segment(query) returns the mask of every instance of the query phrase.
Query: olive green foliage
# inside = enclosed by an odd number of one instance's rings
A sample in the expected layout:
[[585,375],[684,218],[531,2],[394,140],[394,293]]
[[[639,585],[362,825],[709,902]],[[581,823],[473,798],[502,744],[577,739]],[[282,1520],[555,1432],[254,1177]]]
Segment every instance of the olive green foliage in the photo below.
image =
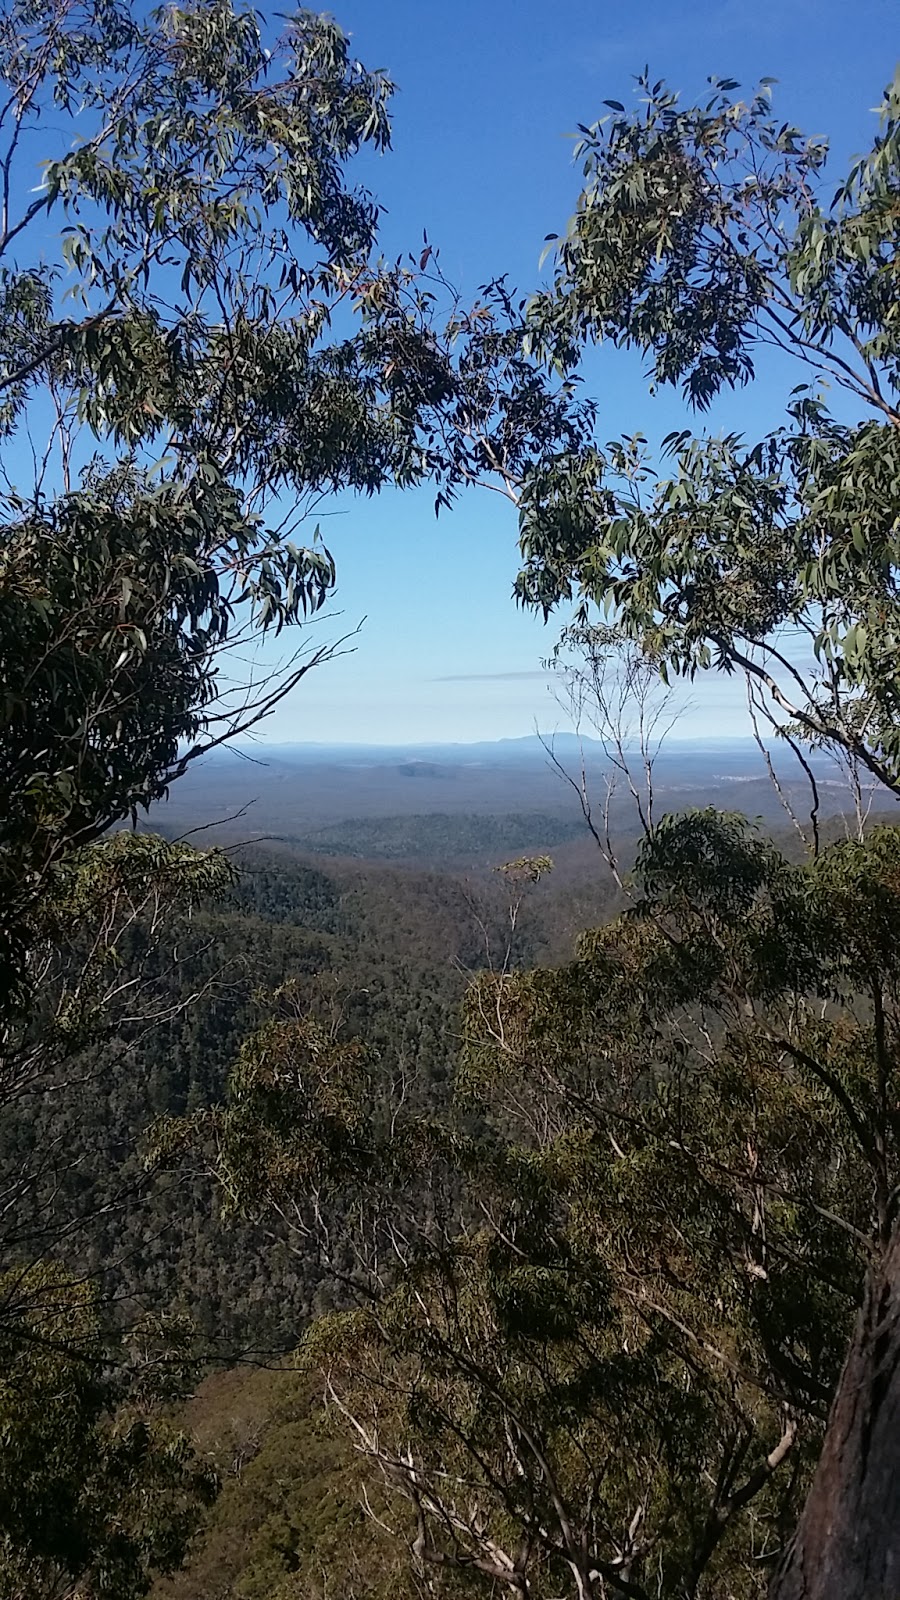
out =
[[[160,1422],[188,1353],[183,1330],[142,1325],[137,1307],[123,1320],[108,1301],[109,1280],[79,1261],[78,1208],[58,1205],[67,1188],[85,1188],[81,1170],[98,1152],[46,1125],[49,1107],[79,1106],[83,1122],[100,1062],[112,1073],[166,1012],[155,970],[162,926],[226,884],[231,874],[226,858],[153,838],[118,834],[67,854],[44,874],[43,893],[30,910],[28,959],[15,1006],[5,1011],[0,1062],[0,1141],[3,1205],[0,1233],[0,1431],[3,1441],[0,1493],[0,1588],[10,1599],[76,1591],[122,1598],[142,1594],[156,1573],[179,1566],[203,1506],[212,1496],[215,1482],[183,1437]],[[83,1210],[104,1214],[111,1233],[123,1198],[112,1184],[101,1202],[85,1194]]]
[[[228,1212],[195,1159],[173,1173],[145,1161],[153,1122],[180,1112],[207,1135],[220,1124],[210,1111],[222,1099],[229,1065],[240,1060],[227,1126],[260,1176],[270,1156],[299,1160],[311,1107],[322,1143],[334,1135],[332,1160],[347,1153],[346,1128],[352,1124],[360,1153],[373,1147],[367,1117],[385,1134],[395,1093],[421,1114],[447,1102],[465,972],[483,960],[485,932],[499,948],[509,939],[504,895],[490,878],[479,890],[452,877],[368,866],[321,871],[286,854],[199,855],[187,845],[123,832],[66,859],[51,875],[57,899],[43,899],[41,1001],[17,1042],[16,1093],[4,1106],[0,1159],[4,1192],[16,1202],[4,1213],[3,1254],[23,1262],[46,1250],[64,1257],[67,1272],[94,1287],[93,1341],[105,1364],[102,1429],[119,1426],[133,1397],[121,1345],[139,1306],[180,1306],[192,1324],[190,1347],[204,1358],[230,1363],[247,1351],[284,1352],[313,1312],[347,1302],[343,1275],[353,1271],[353,1235],[341,1204],[325,1208],[335,1247],[329,1255],[310,1235],[272,1238],[271,1220]],[[319,1477],[319,1425],[296,1441],[273,1424],[272,1452],[236,1480],[225,1462],[226,1500],[208,1528],[209,1563],[238,1527],[263,1526],[233,1547],[241,1582],[299,1582],[293,1563],[309,1541],[309,1573],[334,1586],[346,1565],[360,1596],[400,1592],[405,1546],[386,1539],[370,1565],[367,1540],[377,1532],[361,1512],[357,1457],[340,1443],[336,1482],[326,1495]],[[93,1373],[77,1360],[81,1344],[74,1322],[60,1331],[59,1397],[90,1433],[95,1417],[72,1378]],[[18,1294],[0,1301],[0,1325],[10,1349],[25,1318],[40,1315],[44,1266],[14,1278]],[[517,934],[518,957],[535,955],[554,928],[550,904]],[[69,1443],[47,1454],[41,1492],[62,1500]],[[9,1536],[10,1562],[26,1521],[42,1521],[36,1482],[21,1480],[19,1533]],[[23,1432],[40,1421],[22,1388],[23,1406],[7,1423],[10,1449],[24,1449]],[[320,1171],[284,1165],[283,1195],[320,1180]],[[324,1077],[308,1103],[296,1093],[319,1063]],[[280,1124],[282,1143],[260,1135],[260,1108]],[[321,1472],[328,1474],[331,1445],[322,1442]],[[422,1184],[410,1196],[428,1201]]]
[[[487,971],[468,989],[457,1118],[439,1121],[398,1105],[376,1116],[356,1080],[357,1055],[300,1025],[266,1029],[238,1067],[230,1110],[216,1120],[220,1179],[251,1210],[271,1208],[340,1269],[360,1308],[313,1325],[304,1347],[360,1449],[414,1511],[412,1546],[420,1572],[451,1570],[476,1584],[489,1578],[525,1595],[761,1596],[803,1502],[870,1257],[893,1227],[898,1175],[896,1115],[900,978],[894,931],[900,907],[900,834],[884,828],[793,865],[738,817],[703,811],[664,819],[639,851],[630,909],[582,939],[576,960],[557,970]],[[339,1259],[330,1258],[320,1210],[325,1199],[346,1208]]]
[[[186,1409],[184,1419],[221,1476],[222,1490],[184,1571],[156,1585],[157,1600],[212,1600],[226,1594],[245,1600],[332,1600],[416,1600],[430,1592],[449,1597],[461,1592],[452,1579],[427,1589],[411,1570],[402,1541],[374,1518],[392,1517],[397,1509],[365,1479],[364,1465],[337,1417],[326,1409],[310,1380],[285,1370],[237,1370],[209,1377]],[[366,1513],[364,1495],[368,1492],[374,1517]]]
[[75,1592],[117,1598],[147,1592],[154,1572],[170,1572],[181,1564],[204,1505],[212,1501],[216,1486],[214,1472],[195,1453],[186,1436],[154,1418],[154,1391],[169,1398],[181,1364],[178,1344],[155,1337],[152,1329],[134,1330],[127,1356],[134,1367],[127,1404],[117,1406],[123,1390],[110,1376],[108,1343],[103,1337],[94,1288],[48,1265],[8,1274],[0,1282],[3,1311],[0,1358],[0,1508],[0,1593],[12,1600]]
[[[894,1235],[897,1199],[898,833],[889,827],[791,863],[740,819],[709,812],[647,822],[626,912],[581,940],[577,958],[560,969],[523,972],[493,963],[467,993],[457,1116],[431,1119],[397,1101],[379,1117],[342,1074],[345,1046],[314,1051],[285,1034],[283,1076],[266,1054],[280,1037],[269,1031],[217,1125],[215,1164],[237,1202],[274,1214],[327,1254],[323,1196],[359,1222],[339,1261],[359,1308],[313,1326],[304,1347],[361,1452],[412,1511],[415,1569],[532,1597],[761,1597],[786,1547],[811,1479],[867,1270]],[[534,357],[558,372],[561,413],[525,459],[500,439],[493,463],[518,510],[524,563],[517,595],[546,613],[575,597],[583,633],[595,604],[664,676],[713,666],[746,674],[751,708],[796,746],[825,746],[894,791],[900,784],[896,675],[897,369],[896,266],[900,89],[888,88],[872,148],[833,193],[825,188],[826,147],[772,118],[768,84],[743,103],[733,82],[714,83],[706,105],[685,108],[661,85],[642,80],[643,108],[583,130],[584,189],[549,286],[520,311],[495,291],[483,310],[486,334],[514,341],[520,386]],[[709,409],[723,387],[750,383],[767,345],[794,356],[799,374],[780,425],[758,442],[677,432],[662,443],[676,464],[669,478],[640,438],[593,446],[591,405],[577,406],[572,385],[583,344],[603,338],[644,352],[655,384],[681,384],[691,405]]]
[[437,861],[458,858],[474,859],[493,864],[502,852],[532,845],[537,839],[550,846],[579,837],[584,831],[580,819],[563,814],[556,816],[538,811],[498,815],[431,813],[427,814],[350,820],[316,829],[296,841],[298,847],[325,855],[357,857],[368,859]]
[[40,1197],[53,1190],[67,1159],[77,1159],[74,1149],[61,1150],[57,1138],[42,1144],[38,1122],[43,1103],[83,1096],[101,1059],[111,1071],[167,1013],[167,999],[158,977],[159,952],[167,919],[185,917],[211,893],[221,892],[232,876],[228,860],[217,852],[202,854],[185,845],[121,833],[68,855],[47,876],[42,897],[33,913],[28,967],[29,1005],[14,1011],[2,1031],[0,1066],[0,1106],[6,1150],[5,1205],[0,1240],[4,1260],[40,1248],[47,1219],[41,1216]]
[[[360,1061],[380,1105],[402,1084],[407,1106],[422,1112],[447,1104],[459,1034],[458,1008],[468,973],[486,962],[485,938],[499,959],[511,941],[515,963],[543,958],[548,945],[564,947],[571,909],[564,887],[525,906],[512,934],[501,882],[464,883],[455,876],[373,865],[310,864],[286,852],[204,856],[148,836],[118,834],[93,859],[101,875],[103,913],[109,919],[127,881],[134,906],[106,935],[111,947],[95,965],[93,988],[81,979],[82,945],[51,965],[70,1029],[62,1038],[50,1006],[57,989],[47,985],[39,1032],[36,1018],[31,1041],[41,1044],[43,1069],[31,1084],[6,1103],[0,1123],[0,1176],[4,1185],[17,1184],[15,1208],[5,1216],[0,1238],[7,1253],[60,1247],[79,1272],[101,1273],[105,1292],[124,1307],[178,1305],[193,1318],[202,1350],[227,1363],[244,1349],[285,1351],[311,1313],[334,1302],[336,1291],[314,1250],[271,1243],[264,1229],[236,1215],[220,1217],[221,1197],[194,1161],[176,1172],[145,1164],[154,1126],[162,1117],[197,1117],[223,1102],[230,1070],[246,1041],[264,1023],[309,1017],[326,1037],[363,1041]],[[55,930],[64,945],[76,936],[92,948],[97,924],[83,883],[77,916]],[[140,891],[139,858],[145,873],[169,861],[166,892],[148,902]],[[190,909],[179,901],[193,869],[199,899]]]
[[[497,879],[514,901],[502,917],[444,879],[420,884],[428,915],[371,882],[261,866],[228,910],[210,904],[233,879],[224,856],[108,829],[160,796],[198,753],[258,719],[329,652],[314,649],[228,703],[222,652],[320,609],[336,576],[318,536],[294,537],[322,493],[432,482],[438,509],[486,478],[517,506],[524,559],[518,597],[547,611],[577,596],[584,631],[595,602],[660,671],[743,670],[752,705],[801,743],[832,747],[895,790],[900,784],[896,675],[898,86],[886,92],[880,134],[832,199],[823,192],[825,147],[772,120],[766,85],[745,105],[726,81],[697,109],[644,81],[644,108],[584,130],[585,187],[550,285],[527,306],[500,280],[464,309],[427,244],[418,260],[373,266],[378,206],[346,183],[345,162],[364,144],[387,146],[389,82],[354,62],[335,23],[300,11],[277,42],[227,0],[138,16],[115,1],[14,0],[0,19],[6,205],[0,230],[0,415],[5,537],[0,565],[0,845],[4,1274],[0,1290],[0,1578],[11,1598],[62,1590],[129,1598],[180,1561],[213,1475],[158,1418],[185,1368],[187,1329],[143,1326],[104,1298],[172,1286],[164,1232],[175,1193],[195,1251],[181,1293],[208,1330],[249,1333],[254,1303],[288,1288],[266,1331],[280,1335],[320,1308],[303,1346],[351,1445],[292,1412],[286,1438],[330,1484],[321,1513],[273,1447],[235,1473],[257,1478],[239,1593],[375,1597],[407,1593],[756,1600],[787,1541],[812,1472],[865,1271],[896,1228],[900,844],[890,828],[791,863],[740,819],[709,812],[646,822],[626,911],[588,935],[564,967],[522,970],[541,950],[524,909],[551,862],[523,856]],[[699,408],[752,377],[765,344],[788,350],[802,369],[782,424],[761,441],[670,435],[675,475],[664,480],[639,439],[596,448],[594,406],[577,398],[581,347],[599,337],[637,348]],[[210,1213],[211,1180],[222,1188],[245,1262],[236,1292]],[[390,1546],[350,1506],[358,1457],[376,1472],[369,1505]],[[455,1102],[446,1093],[463,968],[483,965],[465,998]],[[45,265],[28,241],[56,219],[65,271]],[[151,1111],[163,1114],[148,1169],[134,1144]],[[43,132],[52,117],[75,130],[79,141],[54,156]],[[32,160],[45,160],[43,188],[23,183]],[[842,391],[829,413],[819,378]]]
[[557,243],[555,280],[531,302],[529,343],[567,372],[586,342],[606,340],[644,353],[653,385],[679,384],[694,407],[709,408],[722,388],[750,383],[771,347],[791,357],[797,373],[781,422],[760,440],[677,431],[662,442],[675,467],[661,472],[657,446],[638,437],[612,442],[603,453],[561,458],[531,475],[521,497],[523,567],[518,597],[548,612],[568,596],[606,607],[612,621],[674,672],[691,674],[708,664],[747,674],[752,693],[780,725],[795,725],[803,741],[836,747],[889,787],[900,785],[900,738],[896,680],[900,365],[897,278],[900,79],[886,90],[873,146],[837,184],[826,176],[827,147],[773,116],[769,84],[742,102],[734,82],[713,82],[706,104],[685,106],[663,84],[640,79],[641,109],[631,115],[617,104],[579,139],[585,184],[568,231]]

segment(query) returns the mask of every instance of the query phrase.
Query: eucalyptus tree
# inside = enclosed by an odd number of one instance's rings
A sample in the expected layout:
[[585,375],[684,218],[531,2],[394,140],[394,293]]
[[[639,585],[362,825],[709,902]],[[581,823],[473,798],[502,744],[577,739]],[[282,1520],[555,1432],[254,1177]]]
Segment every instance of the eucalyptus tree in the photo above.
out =
[[2,606],[2,852],[7,986],[22,960],[23,917],[48,865],[160,795],[193,755],[265,713],[327,650],[313,650],[268,682],[222,681],[222,653],[258,629],[279,628],[320,608],[334,582],[333,564],[320,544],[297,545],[291,533],[311,498],[330,486],[374,487],[411,469],[388,418],[353,369],[353,345],[322,340],[330,308],[341,302],[374,241],[378,208],[344,180],[344,162],[362,143],[387,144],[389,82],[355,63],[337,26],[300,12],[270,49],[254,16],[224,3],[141,15],[117,3],[78,6],[54,1],[8,6],[0,28],[0,134],[4,139],[0,294],[3,507]]
[[175,1570],[184,1558],[204,1507],[216,1496],[216,1474],[165,1415],[191,1373],[182,1329],[148,1318],[113,1350],[94,1286],[47,1262],[22,1271],[13,1269],[0,1277],[0,1401],[4,1446],[0,1477],[0,1593],[12,1600],[32,1600],[88,1594],[137,1595],[147,1592],[155,1575]]
[[[317,531],[298,542],[324,496],[432,481],[442,506],[464,485],[522,463],[543,439],[576,440],[581,423],[569,389],[547,381],[517,351],[508,292],[496,285],[468,317],[457,309],[453,359],[441,355],[427,317],[435,296],[425,280],[431,249],[394,265],[377,259],[378,203],[348,178],[350,159],[365,145],[382,152],[389,143],[390,80],[355,60],[337,23],[308,11],[269,21],[226,0],[141,13],[115,0],[11,0],[0,16],[0,679],[0,1098],[11,1101],[70,1070],[76,1037],[94,1040],[121,1015],[118,999],[104,1025],[98,996],[125,992],[108,974],[135,916],[175,915],[173,856],[138,848],[130,885],[122,844],[90,853],[109,829],[160,798],[195,758],[259,722],[334,648],[306,629],[280,669],[252,666],[254,648],[264,636],[297,637],[334,591],[336,568]],[[185,911],[195,902],[203,864],[191,870],[182,849]],[[531,407],[507,416],[506,400],[533,373]],[[69,1028],[76,994],[94,1007],[91,1029]],[[68,859],[89,946],[78,947]],[[209,859],[207,881],[221,882],[222,862]]]
[[900,165],[900,78],[886,89],[873,145],[833,187],[826,168],[827,144],[773,118],[768,83],[744,102],[733,81],[715,82],[703,105],[685,106],[663,84],[640,79],[641,109],[631,116],[618,102],[579,141],[585,183],[567,233],[556,241],[553,281],[530,302],[530,343],[566,371],[586,344],[605,341],[643,354],[652,386],[678,385],[693,408],[708,410],[725,389],[748,386],[773,352],[776,376],[794,368],[782,415],[762,439],[681,429],[662,441],[672,469],[660,470],[658,448],[637,436],[613,442],[583,477],[577,499],[560,485],[558,517],[548,519],[542,508],[558,468],[532,477],[524,501],[520,599],[550,612],[564,597],[605,607],[623,631],[652,650],[670,672],[689,674],[706,665],[742,674],[781,728],[796,728],[801,740],[846,751],[868,777],[896,790],[900,782],[900,740],[896,670],[900,377],[896,287],[898,228],[895,199]]

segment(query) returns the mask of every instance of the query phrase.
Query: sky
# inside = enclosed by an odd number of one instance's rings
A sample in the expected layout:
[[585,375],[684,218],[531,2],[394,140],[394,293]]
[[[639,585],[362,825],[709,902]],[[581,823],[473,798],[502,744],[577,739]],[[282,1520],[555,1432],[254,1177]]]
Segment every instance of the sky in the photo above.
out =
[[[357,165],[385,209],[383,244],[388,255],[419,246],[424,232],[440,249],[443,272],[466,293],[503,271],[525,291],[536,288],[545,234],[564,231],[579,189],[571,152],[575,125],[596,121],[609,97],[628,103],[643,65],[689,98],[704,92],[708,75],[732,76],[749,90],[762,76],[776,77],[774,110],[810,134],[826,134],[832,142],[834,178],[873,137],[875,107],[900,55],[900,7],[895,0],[632,0],[353,0],[335,0],[334,12],[366,66],[385,68],[397,84],[392,152]],[[264,741],[392,742],[463,741],[525,735],[568,725],[540,666],[553,648],[561,619],[546,624],[516,608],[510,594],[517,564],[515,512],[499,496],[472,491],[436,521],[428,490],[332,506],[321,530],[338,563],[338,590],[330,616],[315,623],[315,642],[362,625],[350,651],[310,674],[261,732]],[[591,359],[588,389],[600,401],[600,439],[641,430],[652,441],[688,421],[676,396],[649,397],[638,356],[603,350]],[[682,738],[719,737],[747,732],[742,685],[710,674],[695,683],[676,733]],[[776,423],[793,376],[775,368],[717,409],[710,426],[762,431]]]

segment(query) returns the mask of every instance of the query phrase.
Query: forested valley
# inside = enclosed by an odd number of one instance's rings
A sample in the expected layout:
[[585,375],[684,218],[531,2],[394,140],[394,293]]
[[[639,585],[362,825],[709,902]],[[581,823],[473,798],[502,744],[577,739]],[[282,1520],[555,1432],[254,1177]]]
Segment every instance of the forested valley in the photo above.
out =
[[[328,1041],[359,1041],[367,1051],[376,1109],[400,1095],[409,1112],[428,1116],[448,1109],[460,1033],[459,1005],[468,980],[492,961],[526,966],[567,948],[571,935],[571,897],[546,891],[522,909],[513,929],[509,913],[516,900],[499,875],[330,862],[327,870],[290,852],[236,851],[233,882],[221,894],[166,925],[165,937],[148,952],[144,930],[136,927],[118,946],[126,975],[140,975],[142,1021],[111,1028],[86,1071],[68,1068],[7,1110],[1,1159],[7,1176],[32,1165],[33,1181],[20,1196],[7,1245],[13,1253],[45,1237],[64,1242],[66,1269],[96,1285],[111,1320],[123,1327],[162,1308],[189,1327],[193,1378],[201,1387],[185,1413],[225,1484],[193,1566],[181,1580],[186,1593],[218,1593],[223,1583],[263,1594],[298,1571],[299,1552],[308,1545],[304,1583],[337,1582],[349,1528],[365,1534],[353,1459],[321,1417],[311,1383],[281,1372],[309,1319],[347,1303],[340,1283],[312,1239],[298,1249],[283,1228],[230,1213],[209,1172],[192,1162],[186,1170],[155,1158],[153,1146],[163,1118],[199,1116],[222,1103],[242,1041],[274,1013],[315,1018]],[[400,1566],[375,1543],[376,1592],[402,1592]],[[614,898],[615,887],[599,865],[591,895],[597,917]],[[504,827],[499,817],[485,831],[488,848]]]
[[[384,211],[366,183],[391,148],[394,82],[357,59],[338,21],[306,10],[276,18],[216,0],[145,10],[117,0],[6,0],[0,27],[0,1600],[387,1600],[387,1596],[584,1600],[897,1600],[900,1595],[900,668],[900,81],[887,61],[865,152],[843,167],[777,109],[777,85],[711,77],[702,95],[682,97],[644,69],[631,105],[608,99],[575,139],[579,194],[524,294],[504,274],[468,293],[447,277],[438,241],[384,253]],[[227,802],[224,754],[262,771],[257,742],[286,705],[308,705],[357,635],[325,628],[340,573],[321,526],[334,509],[417,495],[444,538],[482,490],[501,503],[518,568],[509,602],[554,627],[543,668],[575,730],[560,750],[539,739],[540,780],[513,760],[462,780],[439,747],[353,781],[333,766],[313,815],[293,778],[268,797],[277,825],[255,829]],[[740,685],[751,760],[675,782],[664,752],[691,686]],[[633,363],[672,426],[605,439],[615,408],[590,386],[597,347]],[[416,572],[395,572],[412,605],[437,603]]]
[[[137,928],[118,946],[126,974],[140,976],[142,1021],[110,1032],[91,1067],[23,1102],[4,1120],[4,1170],[33,1162],[41,1177],[17,1208],[16,1230],[67,1237],[67,1260],[80,1271],[103,1278],[104,1294],[142,1312],[162,1305],[187,1314],[211,1359],[284,1352],[309,1316],[334,1300],[334,1285],[317,1267],[315,1249],[292,1253],[263,1230],[220,1218],[219,1197],[208,1177],[178,1178],[152,1161],[152,1129],[165,1116],[186,1116],[221,1103],[240,1044],[278,1006],[318,1019],[327,1036],[364,1042],[386,1099],[397,1092],[420,1114],[447,1104],[460,1034],[459,1005],[468,979],[494,961],[529,966],[567,948],[571,933],[569,896],[542,894],[509,926],[510,896],[492,876],[339,863],[326,870],[283,851],[276,855],[252,846],[233,855],[235,879],[224,893],[166,927],[165,937],[148,952],[143,929]],[[617,892],[600,864],[592,898],[598,914]]]

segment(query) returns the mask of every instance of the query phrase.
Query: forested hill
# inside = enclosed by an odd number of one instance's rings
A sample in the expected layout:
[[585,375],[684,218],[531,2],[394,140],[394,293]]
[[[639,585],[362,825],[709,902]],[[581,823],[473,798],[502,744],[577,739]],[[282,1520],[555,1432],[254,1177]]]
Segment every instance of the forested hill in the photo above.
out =
[[[177,1305],[195,1322],[207,1346],[225,1357],[249,1344],[286,1349],[322,1295],[314,1260],[291,1255],[239,1218],[222,1219],[215,1189],[200,1172],[144,1171],[155,1122],[222,1103],[240,1043],[268,1012],[273,992],[289,984],[295,1004],[326,1020],[342,1037],[362,1039],[386,1088],[403,1079],[409,1104],[436,1112],[449,1096],[459,1034],[458,1006],[470,976],[485,967],[550,965],[569,959],[580,931],[606,920],[617,903],[615,885],[583,823],[531,813],[502,816],[442,815],[356,820],[321,832],[322,856],[301,855],[288,845],[245,847],[236,853],[237,878],[227,893],[173,926],[163,947],[153,955],[148,974],[160,1019],[147,1029],[126,1028],[106,1041],[88,1075],[22,1105],[4,1123],[1,1158],[7,1172],[29,1153],[45,1150],[42,1182],[33,1198],[36,1228],[51,1228],[50,1211],[71,1240],[72,1260],[97,1272],[130,1306]],[[495,869],[518,853],[550,849],[554,870],[528,890],[511,933],[508,911],[517,890]],[[797,841],[786,829],[779,841],[790,852]],[[415,859],[434,855],[436,870],[425,870]],[[839,818],[823,834],[840,835]],[[466,858],[485,864],[463,869]]]
[[[4,1124],[2,1159],[7,1172],[27,1150],[51,1152],[33,1200],[35,1227],[51,1226],[51,1212],[70,1233],[73,1263],[102,1273],[108,1286],[135,1306],[180,1306],[197,1325],[206,1344],[222,1356],[251,1344],[289,1346],[314,1303],[321,1304],[314,1260],[291,1256],[240,1219],[222,1220],[212,1187],[201,1174],[143,1171],[151,1130],[157,1118],[187,1114],[221,1102],[240,1042],[259,1023],[273,991],[290,984],[295,1006],[309,1009],[345,1037],[363,1040],[386,1087],[404,1078],[409,1103],[435,1109],[446,1095],[458,1037],[458,1006],[468,975],[507,956],[509,890],[494,872],[466,877],[359,862],[312,863],[282,847],[276,855],[252,848],[238,853],[236,882],[226,895],[175,927],[150,966],[153,1007],[164,1015],[148,1029],[125,1028],[106,1042],[86,1077],[21,1106]],[[570,946],[573,918],[586,908],[550,883],[540,886],[519,917],[509,957],[519,964],[563,956]],[[589,902],[600,916],[610,891],[599,860],[594,865]]]

